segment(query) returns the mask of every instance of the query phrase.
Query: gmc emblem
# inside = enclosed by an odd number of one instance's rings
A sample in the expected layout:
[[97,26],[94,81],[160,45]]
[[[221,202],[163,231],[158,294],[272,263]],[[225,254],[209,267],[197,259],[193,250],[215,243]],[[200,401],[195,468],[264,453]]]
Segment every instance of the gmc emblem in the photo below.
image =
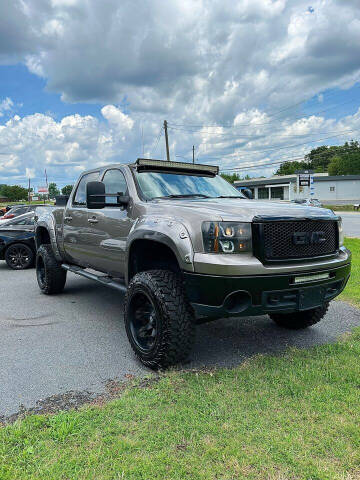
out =
[[325,232],[321,231],[317,231],[313,232],[294,232],[292,238],[293,244],[296,245],[312,245],[324,243],[326,241]]

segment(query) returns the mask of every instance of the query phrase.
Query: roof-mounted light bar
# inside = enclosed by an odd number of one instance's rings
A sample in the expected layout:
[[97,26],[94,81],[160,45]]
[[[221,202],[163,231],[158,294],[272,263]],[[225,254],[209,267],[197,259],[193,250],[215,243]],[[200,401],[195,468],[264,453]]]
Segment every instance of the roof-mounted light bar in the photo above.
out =
[[210,175],[217,175],[219,172],[219,167],[217,166],[200,164],[196,164],[184,162],[178,162],[159,160],[138,158],[136,162],[136,166],[139,171],[144,170],[169,171],[186,172],[202,173]]

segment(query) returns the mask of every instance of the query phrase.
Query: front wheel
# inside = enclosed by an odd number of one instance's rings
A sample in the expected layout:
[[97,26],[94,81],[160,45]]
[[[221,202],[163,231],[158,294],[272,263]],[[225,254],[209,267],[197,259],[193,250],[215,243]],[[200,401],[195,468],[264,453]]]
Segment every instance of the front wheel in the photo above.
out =
[[43,244],[38,248],[36,259],[36,272],[38,284],[41,292],[48,295],[62,292],[66,281],[66,271],[62,268],[60,263],[56,259],[52,250],[51,246],[47,244]]
[[185,360],[193,346],[195,334],[195,323],[191,307],[186,298],[180,275],[166,270],[152,270],[136,274],[129,284],[124,303],[124,318],[127,335],[132,348],[143,364],[151,369],[165,368]]
[[33,266],[34,260],[34,253],[32,249],[28,245],[20,243],[11,244],[7,249],[5,253],[5,260],[8,266],[12,269],[17,270],[21,270],[29,268]]
[[309,327],[319,322],[324,317],[327,312],[330,303],[326,303],[322,306],[317,308],[304,311],[284,314],[278,313],[269,314],[270,318],[278,325],[284,328],[296,330],[300,329],[304,329]]

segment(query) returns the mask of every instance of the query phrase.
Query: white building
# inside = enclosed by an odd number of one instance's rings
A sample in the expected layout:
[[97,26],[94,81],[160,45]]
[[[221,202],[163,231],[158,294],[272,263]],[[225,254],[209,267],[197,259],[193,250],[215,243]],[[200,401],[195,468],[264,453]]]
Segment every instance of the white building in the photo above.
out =
[[[254,199],[277,200],[290,200],[306,198],[310,198],[310,187],[298,187],[297,174],[293,175],[279,176],[274,176],[267,178],[262,178],[247,180],[235,181],[234,185],[240,190],[244,188],[249,188],[253,193]],[[334,204],[344,204],[359,203],[360,199],[360,175],[330,176],[326,173],[314,173],[314,194],[312,197],[318,199],[323,203]]]

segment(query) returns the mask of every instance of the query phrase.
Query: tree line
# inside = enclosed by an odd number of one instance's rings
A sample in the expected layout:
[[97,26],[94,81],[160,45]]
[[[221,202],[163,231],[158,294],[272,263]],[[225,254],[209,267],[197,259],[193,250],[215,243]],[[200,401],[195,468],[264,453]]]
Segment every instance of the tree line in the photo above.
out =
[[[17,185],[12,185],[0,184],[0,196],[6,198],[10,202],[20,201],[28,199],[28,189]],[[51,182],[53,183],[49,183],[49,197],[52,198],[61,193],[55,182]],[[71,191],[72,191],[73,185],[67,185],[60,189],[63,195],[70,195]],[[33,192],[33,188],[29,191]],[[45,195],[38,195],[43,197]]]
[[276,175],[288,175],[296,173],[297,170],[312,170],[316,173],[327,173],[330,175],[349,175],[360,174],[360,145],[358,141],[352,141],[350,142],[345,142],[344,145],[338,146],[321,146],[311,150],[311,152],[305,156],[303,161],[292,161],[284,162],[279,168],[276,173]]

